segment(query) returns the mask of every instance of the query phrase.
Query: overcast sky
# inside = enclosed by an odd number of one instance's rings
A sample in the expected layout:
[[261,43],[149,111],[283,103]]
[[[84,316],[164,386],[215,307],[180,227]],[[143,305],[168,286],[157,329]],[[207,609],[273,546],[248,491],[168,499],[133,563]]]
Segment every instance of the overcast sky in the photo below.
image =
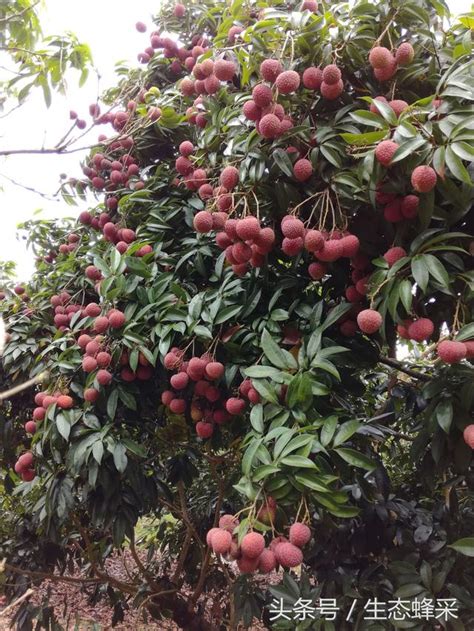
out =
[[[83,208],[67,206],[59,197],[53,198],[60,185],[59,174],[64,172],[69,176],[81,176],[79,162],[82,156],[75,153],[70,155],[45,155],[41,156],[25,155],[0,158],[0,187],[4,188],[0,196],[0,259],[5,260],[16,260],[18,268],[18,278],[26,280],[31,274],[35,265],[31,256],[21,242],[16,241],[16,224],[32,217],[36,211],[41,209],[40,217],[76,216]],[[152,14],[157,12],[160,0],[135,0],[131,2],[111,0],[82,0],[76,3],[69,0],[45,0],[46,9],[41,21],[47,35],[71,31],[91,47],[95,64],[101,73],[100,89],[114,85],[114,64],[119,60],[136,61],[136,54],[147,45],[148,36],[137,32],[134,25],[138,21],[144,21],[150,28]],[[19,110],[6,119],[0,119],[0,145],[4,148],[35,148],[54,146],[69,127],[69,110],[73,109],[88,120],[88,105],[97,99],[97,79],[92,75],[85,87],[78,89],[75,75],[69,77],[67,97],[54,96],[52,105],[49,110],[45,107],[41,93],[37,93]],[[454,14],[469,10],[471,3],[467,0],[447,0]],[[46,199],[35,193],[24,190],[5,179],[3,174],[47,195],[51,199]],[[104,128],[92,131],[91,141],[95,141]]]

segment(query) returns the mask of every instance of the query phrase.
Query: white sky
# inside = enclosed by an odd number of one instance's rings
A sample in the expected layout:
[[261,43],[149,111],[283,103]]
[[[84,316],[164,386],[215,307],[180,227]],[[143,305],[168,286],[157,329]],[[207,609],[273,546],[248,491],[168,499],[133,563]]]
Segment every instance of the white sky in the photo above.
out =
[[[101,73],[100,91],[115,84],[114,67],[116,61],[125,59],[136,62],[136,55],[148,45],[148,35],[138,33],[134,26],[137,21],[143,21],[151,28],[151,16],[158,11],[160,0],[135,0],[131,2],[112,0],[82,0],[76,3],[69,0],[45,0],[46,9],[42,19],[45,35],[60,34],[70,30],[91,47],[95,65]],[[49,218],[76,215],[85,208],[67,206],[59,196],[56,200],[47,200],[8,182],[1,174],[5,175],[52,197],[59,187],[59,173],[65,173],[69,176],[80,176],[79,160],[84,156],[79,153],[68,155],[23,155],[0,158],[0,187],[4,188],[0,195],[0,259],[17,261],[19,279],[27,280],[34,268],[33,258],[22,242],[16,241],[16,225],[32,217],[36,210],[43,209],[39,217]],[[88,106],[97,99],[97,80],[94,74],[83,88],[78,88],[76,77],[70,74],[67,97],[53,95],[53,105],[48,110],[45,106],[41,92],[36,92],[21,108],[6,119],[0,119],[0,147],[5,148],[35,148],[54,146],[70,126],[69,110],[73,109],[89,122]],[[454,15],[469,11],[471,3],[467,0],[447,0]],[[93,142],[100,132],[110,133],[110,125],[93,130],[91,137]]]

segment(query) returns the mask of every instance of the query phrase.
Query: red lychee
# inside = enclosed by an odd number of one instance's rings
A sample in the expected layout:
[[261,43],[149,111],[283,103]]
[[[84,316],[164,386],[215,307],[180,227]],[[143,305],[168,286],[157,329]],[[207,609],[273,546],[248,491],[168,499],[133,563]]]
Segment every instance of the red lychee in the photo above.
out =
[[46,409],[43,407],[36,407],[33,411],[33,419],[37,421],[40,421],[44,419],[46,414]]
[[439,357],[443,362],[451,364],[459,362],[466,357],[467,350],[465,345],[461,342],[454,341],[450,340],[446,340],[439,343],[437,347],[437,353]]
[[195,216],[193,222],[194,227],[197,232],[202,233],[207,233],[211,231],[213,226],[213,221],[212,214],[207,211],[199,211]]
[[310,264],[308,268],[308,272],[310,276],[313,280],[320,280],[325,276],[327,272],[326,268],[323,264],[315,262]]
[[277,563],[276,557],[273,551],[269,549],[264,549],[258,558],[258,570],[263,573],[270,573],[274,571],[276,567]]
[[169,407],[172,412],[176,414],[182,414],[185,412],[186,408],[186,401],[183,399],[176,398],[172,400],[171,400],[169,404]]
[[112,380],[112,375],[109,371],[102,369],[97,372],[97,373],[96,377],[99,384],[103,386],[106,386],[110,384]]
[[111,327],[115,329],[123,327],[126,321],[125,315],[121,310],[113,309],[108,312],[108,320]]
[[293,171],[295,179],[301,182],[307,181],[311,177],[313,173],[313,168],[312,164],[309,160],[305,159],[300,159],[294,164]]
[[244,103],[242,110],[244,115],[248,120],[255,121],[259,120],[261,116],[262,112],[261,108],[257,106],[257,105],[253,100],[249,100]]
[[67,395],[60,395],[57,400],[57,406],[62,409],[69,409],[73,407],[74,403],[74,402],[71,396]]
[[463,433],[463,437],[466,444],[472,449],[474,449],[474,424],[470,424],[464,429]]
[[418,196],[414,195],[406,195],[401,200],[401,204],[400,209],[402,214],[404,218],[411,219],[417,216],[419,204],[419,200]]
[[[379,95],[381,96],[377,96],[372,100],[376,101],[379,101],[384,103],[388,103],[388,102],[385,96]],[[370,105],[370,112],[377,114],[379,114],[379,111],[376,105],[372,102]]]
[[271,249],[275,240],[275,234],[273,229],[266,227],[261,229],[258,235],[254,240],[255,245],[257,246],[259,251],[264,254],[270,252]]
[[409,106],[407,102],[403,100],[395,99],[397,100],[393,100],[389,101],[388,105],[391,107],[397,118],[406,110]]
[[239,523],[238,519],[232,515],[228,514],[225,514],[220,517],[219,522],[219,528],[227,531],[232,534],[237,526],[238,527]]
[[321,84],[320,88],[321,94],[325,99],[330,100],[334,100],[338,98],[342,93],[344,88],[344,84],[341,78],[337,83],[333,84],[329,84],[324,81]]
[[258,567],[259,563],[259,557],[255,558],[250,558],[246,556],[241,556],[237,561],[238,568],[241,573],[251,573],[255,571]]
[[399,260],[407,255],[406,251],[401,247],[393,247],[386,251],[383,257],[390,267],[396,263]]
[[402,202],[401,198],[397,198],[385,206],[384,211],[384,217],[387,221],[392,222],[398,222],[403,220],[403,216],[401,210],[401,202]]
[[360,247],[360,243],[359,238],[355,235],[347,235],[342,237],[341,241],[342,247],[342,256],[348,258],[353,258],[358,252]]
[[358,292],[356,288],[356,287],[351,285],[346,288],[345,294],[346,298],[349,302],[356,303],[361,302],[363,299],[363,295]]
[[304,237],[304,247],[310,252],[315,252],[323,248],[325,240],[321,232],[317,230],[310,229],[306,233]]
[[275,81],[277,77],[283,70],[281,63],[277,60],[273,59],[266,59],[261,63],[260,68],[260,73],[263,79],[271,83]]
[[311,537],[311,530],[307,525],[300,522],[296,522],[290,527],[289,534],[289,541],[294,545],[300,548],[307,544]]
[[357,323],[361,331],[367,334],[372,334],[379,330],[382,324],[383,320],[381,314],[376,311],[372,309],[365,309],[358,314],[357,319]]
[[391,64],[384,68],[374,68],[374,76],[380,81],[386,81],[392,78],[397,70],[397,63],[393,56],[390,63]]
[[252,92],[252,96],[253,100],[258,107],[262,108],[267,107],[271,103],[273,99],[273,95],[272,91],[270,87],[264,84],[258,84],[253,88]]
[[317,0],[303,0],[303,1],[301,9],[303,11],[307,10],[313,12],[311,13],[316,13],[318,8],[318,4]]
[[339,329],[342,335],[343,335],[347,337],[353,337],[356,333],[358,329],[357,323],[355,321],[351,320],[347,320],[341,324],[339,328]]
[[179,151],[182,157],[189,157],[194,151],[194,147],[191,141],[183,141],[179,146]]
[[181,372],[171,376],[170,381],[171,386],[176,390],[181,390],[187,387],[189,381],[189,377],[186,372]]
[[322,70],[318,67],[310,67],[305,69],[302,76],[303,85],[308,89],[316,91],[319,90],[322,82]]
[[238,35],[243,31],[243,28],[239,26],[235,25],[230,28],[228,32],[228,41],[231,43],[235,43],[235,40]]
[[105,368],[109,366],[111,362],[111,355],[107,352],[103,351],[105,352],[99,352],[96,357],[96,359],[97,363],[100,368]]
[[239,179],[239,171],[236,167],[232,166],[227,166],[222,170],[219,180],[221,185],[225,187],[229,192],[238,185]]
[[232,541],[232,534],[229,532],[220,528],[212,534],[211,541],[211,546],[215,554],[223,554],[227,553],[230,549]]
[[205,369],[207,364],[204,360],[194,357],[189,360],[187,368],[187,373],[190,378],[194,381],[198,381],[203,378]]
[[94,388],[88,388],[84,390],[84,400],[88,402],[96,402],[99,397],[99,391]]
[[291,543],[281,543],[275,547],[275,555],[278,562],[282,567],[287,568],[291,568],[299,566],[303,561],[303,555],[300,549]]
[[281,131],[281,124],[279,119],[276,115],[272,114],[268,114],[263,116],[258,124],[258,128],[260,135],[267,139],[273,139],[280,135]]
[[33,421],[29,421],[25,423],[24,428],[27,433],[32,434],[32,435],[36,433],[37,428],[37,424]]
[[254,532],[250,532],[245,535],[242,540],[241,545],[241,549],[244,556],[250,559],[255,559],[259,557],[265,547],[265,542],[264,538],[260,533]]
[[300,237],[293,238],[293,239],[285,237],[282,242],[282,251],[288,256],[296,256],[303,249],[304,243],[303,239]]
[[375,150],[375,156],[379,163],[385,166],[389,166],[395,153],[399,146],[396,142],[389,140],[385,140],[378,144]]
[[434,324],[430,319],[426,318],[419,318],[409,324],[408,329],[408,334],[409,338],[415,341],[420,342],[429,339],[432,335],[434,331]]
[[259,236],[260,232],[260,224],[257,218],[252,216],[249,216],[237,221],[236,228],[236,232],[238,237],[244,241],[253,240]]
[[297,72],[292,70],[280,72],[275,81],[275,84],[278,90],[282,94],[289,94],[296,91],[300,84],[300,77]]
[[412,45],[407,42],[403,42],[397,49],[395,53],[395,58],[398,64],[403,66],[408,65],[413,61],[414,55],[414,50]]
[[[199,438],[206,439],[212,436],[214,430],[214,426],[210,423],[202,421],[196,422],[196,432]],[[230,537],[230,533],[228,533]]]
[[139,21],[135,25],[137,31],[141,33],[142,33],[146,32],[147,28],[145,24],[144,23]]
[[174,393],[172,391],[168,390],[162,393],[161,398],[162,405],[169,406],[171,402],[175,397]]
[[217,78],[221,81],[231,81],[236,73],[236,68],[233,62],[221,59],[215,62],[214,67],[214,73]]
[[322,81],[329,85],[334,85],[338,83],[341,79],[342,75],[340,70],[335,64],[331,64],[326,66],[322,72]]
[[205,371],[206,375],[209,379],[216,380],[221,378],[224,373],[225,369],[224,365],[219,362],[209,362],[206,366]]
[[373,69],[384,69],[388,68],[392,65],[393,61],[393,56],[387,48],[379,46],[374,46],[371,50],[369,54],[369,62]]
[[304,236],[304,226],[303,222],[299,219],[291,216],[287,216],[287,218],[283,218],[281,225],[281,229],[284,236],[290,239],[303,238]]
[[219,529],[221,528],[214,527],[209,530],[206,535],[206,542],[209,547],[213,546],[212,545],[212,539],[215,533],[221,530]]
[[232,415],[238,416],[244,411],[245,407],[245,400],[234,397],[232,397],[227,400],[225,405],[227,412]]
[[315,256],[320,260],[324,262],[333,262],[342,257],[343,255],[343,247],[342,240],[332,239],[325,241],[323,248],[315,253]]
[[418,192],[422,193],[426,193],[432,190],[435,186],[437,181],[437,177],[436,173],[433,168],[426,165],[422,165],[415,168],[411,176],[411,183],[414,189]]

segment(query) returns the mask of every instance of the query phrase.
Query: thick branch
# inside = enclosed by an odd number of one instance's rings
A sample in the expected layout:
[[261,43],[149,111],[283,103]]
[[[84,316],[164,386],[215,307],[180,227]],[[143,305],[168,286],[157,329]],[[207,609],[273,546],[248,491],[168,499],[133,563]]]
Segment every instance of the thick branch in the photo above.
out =
[[381,363],[396,369],[416,379],[426,381],[430,381],[430,376],[420,372],[411,369],[406,367],[400,362],[394,359],[380,356],[378,361]]

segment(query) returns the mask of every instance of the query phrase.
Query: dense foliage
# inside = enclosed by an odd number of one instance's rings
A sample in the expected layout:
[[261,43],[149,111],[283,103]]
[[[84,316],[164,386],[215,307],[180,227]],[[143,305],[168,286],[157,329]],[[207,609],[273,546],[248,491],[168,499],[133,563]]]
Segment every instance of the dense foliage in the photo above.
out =
[[[437,622],[452,629],[470,629],[474,623],[474,543],[473,408],[472,239],[472,163],[473,157],[471,15],[450,23],[445,2],[432,0],[320,5],[315,2],[209,2],[164,5],[147,48],[138,57],[143,69],[118,68],[119,81],[91,111],[96,124],[113,126],[110,136],[102,135],[83,167],[84,177],[64,184],[65,199],[84,205],[87,192],[96,195],[96,207],[81,211],[78,222],[35,221],[23,226],[38,260],[36,275],[25,285],[4,284],[2,306],[8,329],[2,376],[4,390],[40,374],[38,390],[11,397],[0,409],[1,450],[5,491],[18,499],[22,529],[9,527],[0,544],[8,562],[6,594],[12,599],[51,570],[65,574],[73,559],[95,585],[105,584],[118,621],[125,604],[145,607],[153,617],[170,616],[185,629],[230,629],[259,617],[268,628],[294,628],[294,623],[271,622],[268,607],[271,599],[336,598],[340,613],[337,621],[300,622],[298,628],[375,629],[362,615],[365,600],[457,599],[458,619]],[[127,583],[108,577],[103,564],[114,548],[129,545],[139,572]],[[135,529],[139,518],[170,515],[177,521],[159,520],[145,566],[135,551]],[[433,620],[394,620],[392,616],[376,628],[432,629]],[[269,591],[264,571],[301,566],[305,573],[286,571]],[[25,604],[17,616],[19,628],[28,629],[37,610]],[[12,522],[17,520],[10,495],[4,496]],[[207,606],[206,593],[216,594],[218,606]],[[355,599],[360,605],[345,621]]]

